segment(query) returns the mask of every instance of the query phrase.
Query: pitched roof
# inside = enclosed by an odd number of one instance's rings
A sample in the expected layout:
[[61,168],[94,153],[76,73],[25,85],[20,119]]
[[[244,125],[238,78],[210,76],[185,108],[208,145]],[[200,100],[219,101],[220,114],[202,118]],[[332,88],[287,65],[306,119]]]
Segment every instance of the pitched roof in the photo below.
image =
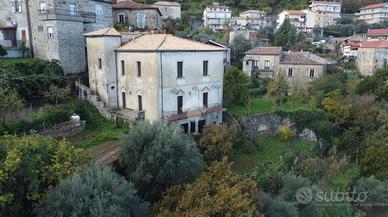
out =
[[227,49],[217,46],[210,45],[182,38],[177,37],[169,34],[146,34],[136,39],[126,43],[117,49],[117,51],[226,51]]
[[388,41],[382,40],[378,40],[380,41],[364,41],[361,46],[360,48],[388,48]]
[[158,1],[156,2],[152,5],[157,6],[169,6],[178,7],[182,6],[177,2],[163,1]]
[[83,34],[83,35],[87,37],[100,36],[121,36],[121,35],[115,28],[111,27],[107,28],[106,28],[91,32]]
[[157,8],[150,5],[143,4],[135,2],[131,0],[127,0],[127,1],[118,2],[118,3],[112,5],[112,8],[115,9],[131,9],[135,10],[148,9],[156,9],[157,11]]
[[368,5],[360,9],[361,10],[375,9],[376,8],[388,7],[388,3],[377,3],[379,4],[374,4]]
[[388,34],[388,28],[386,29],[368,29],[368,36],[387,36]]
[[256,47],[246,52],[246,54],[255,55],[277,55],[281,54],[282,50],[282,47]]
[[306,13],[302,10],[286,10],[284,11],[291,15],[306,15]]
[[313,54],[309,52],[294,52],[290,51],[288,52],[283,52],[283,54],[280,61],[281,64],[285,64],[304,65],[323,65],[328,64],[331,62],[330,61],[317,55]]

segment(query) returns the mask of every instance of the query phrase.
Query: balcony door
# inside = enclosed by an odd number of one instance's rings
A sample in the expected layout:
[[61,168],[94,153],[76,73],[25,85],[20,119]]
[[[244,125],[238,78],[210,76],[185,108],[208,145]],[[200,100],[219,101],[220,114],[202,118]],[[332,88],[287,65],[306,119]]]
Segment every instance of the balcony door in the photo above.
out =
[[146,28],[145,27],[146,15],[144,14],[137,14],[137,28],[142,29]]

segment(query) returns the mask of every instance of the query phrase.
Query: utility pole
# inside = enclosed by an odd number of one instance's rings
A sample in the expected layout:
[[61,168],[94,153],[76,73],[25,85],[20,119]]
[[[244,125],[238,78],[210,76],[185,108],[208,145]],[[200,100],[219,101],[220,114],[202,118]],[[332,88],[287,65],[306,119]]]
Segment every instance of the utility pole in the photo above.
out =
[[30,9],[29,0],[25,0],[26,6],[27,21],[28,25],[29,44],[30,48],[31,57],[34,57],[33,43],[32,40],[33,42],[32,34],[32,30],[30,14]]

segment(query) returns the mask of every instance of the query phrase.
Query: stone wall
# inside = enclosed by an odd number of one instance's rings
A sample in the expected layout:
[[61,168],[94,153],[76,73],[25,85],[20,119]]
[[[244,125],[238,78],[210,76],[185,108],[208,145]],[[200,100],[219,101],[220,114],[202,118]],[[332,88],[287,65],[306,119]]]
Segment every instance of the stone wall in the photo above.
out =
[[265,136],[273,136],[277,134],[280,126],[285,125],[289,125],[289,120],[285,119],[274,113],[268,113],[264,114],[247,116],[243,116],[239,118],[239,121],[243,132],[248,136],[254,138]]

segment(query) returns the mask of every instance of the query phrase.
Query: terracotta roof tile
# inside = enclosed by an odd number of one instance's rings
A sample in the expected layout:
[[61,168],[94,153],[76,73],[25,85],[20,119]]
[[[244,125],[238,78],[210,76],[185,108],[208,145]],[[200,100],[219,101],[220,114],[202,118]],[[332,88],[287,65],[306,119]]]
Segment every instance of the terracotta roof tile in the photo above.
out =
[[388,34],[388,28],[386,29],[368,29],[368,36],[387,36]]
[[139,3],[129,0],[120,2],[117,3],[112,5],[112,8],[115,9],[140,9],[138,10],[145,9],[157,9],[156,7],[149,5]]
[[89,37],[96,36],[121,36],[121,35],[115,28],[111,27],[103,29],[102,29],[95,31],[83,34],[83,35],[88,37],[89,35]]
[[225,51],[228,49],[222,47],[205,44],[191,40],[186,39],[177,37],[169,34],[146,34],[134,40],[130,41],[126,43],[122,46],[117,49],[119,51]]
[[302,10],[285,10],[285,12],[289,13],[287,14],[296,15],[306,15],[306,13]]
[[380,3],[378,4],[374,4],[368,5],[360,9],[361,10],[375,9],[376,8],[388,7],[388,3]]
[[313,54],[309,52],[283,52],[283,54],[280,61],[281,64],[286,64],[305,65],[323,65],[328,64],[331,62],[330,61],[317,55]]
[[378,41],[364,41],[361,46],[361,48],[387,48],[388,50],[388,41],[380,40]]
[[255,55],[277,55],[281,54],[282,50],[282,47],[256,47],[246,52],[246,54]]
[[178,7],[182,6],[177,2],[163,1],[158,1],[156,2],[152,5],[157,6],[171,6]]

